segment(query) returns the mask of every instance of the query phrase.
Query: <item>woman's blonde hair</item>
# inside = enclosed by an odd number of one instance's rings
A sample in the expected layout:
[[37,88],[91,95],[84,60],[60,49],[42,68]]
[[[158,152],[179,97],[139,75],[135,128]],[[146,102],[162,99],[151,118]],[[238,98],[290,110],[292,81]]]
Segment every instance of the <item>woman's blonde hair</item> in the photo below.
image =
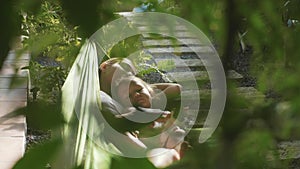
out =
[[[141,82],[144,86],[149,92],[152,98],[154,95],[154,90],[153,86],[152,86],[144,81],[140,78],[135,76],[126,76],[124,77],[123,77],[116,82],[115,86],[115,90],[112,91],[112,93],[114,96],[118,96],[118,87],[122,85],[123,84],[128,85],[128,86],[133,82]],[[116,97],[116,99],[119,103],[120,102],[119,97]]]
[[[112,65],[116,63],[118,63],[122,66],[120,67],[127,67],[129,68],[131,73],[136,76],[137,72],[136,68],[133,63],[130,59],[118,57],[113,57],[115,58],[111,58],[103,62],[99,65],[99,78],[101,74],[101,70],[104,65],[105,64]],[[127,70],[129,69],[124,69]]]

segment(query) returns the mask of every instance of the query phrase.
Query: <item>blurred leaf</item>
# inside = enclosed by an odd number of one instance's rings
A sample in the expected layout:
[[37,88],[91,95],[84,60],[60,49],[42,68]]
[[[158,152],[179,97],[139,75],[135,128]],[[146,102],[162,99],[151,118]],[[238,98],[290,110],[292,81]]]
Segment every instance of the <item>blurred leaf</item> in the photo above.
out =
[[141,49],[142,47],[141,40],[140,42],[140,37],[139,35],[135,35],[125,39],[114,45],[112,49],[111,49],[109,53],[110,57],[128,57],[135,52]]
[[5,117],[9,118],[10,117],[14,117],[20,115],[25,115],[26,117],[27,122],[28,126],[37,129],[42,129],[47,130],[56,128],[64,124],[64,120],[62,115],[61,112],[60,102],[58,103],[50,103],[49,101],[45,100],[41,100],[37,102],[28,102],[26,107],[23,107],[16,110],[4,116]]
[[29,49],[35,57],[36,56],[40,53],[47,49],[48,46],[57,42],[59,38],[59,37],[56,33],[52,32],[47,32],[43,33],[38,35],[40,36],[33,38],[35,39],[30,39],[29,43],[32,45],[29,48]]
[[21,6],[17,6],[21,9],[22,9],[23,12],[34,13],[36,13],[40,8],[42,1],[43,0],[31,0],[23,1],[19,0],[20,4],[19,5]]
[[81,166],[77,166],[71,169],[84,169],[84,166],[80,165]]
[[62,145],[62,141],[59,139],[55,139],[57,140],[52,140],[48,142],[33,148],[28,152],[25,154],[23,158],[19,160],[13,168],[14,169],[41,169],[46,168],[47,164],[51,162],[51,161],[58,151],[61,145]]
[[157,61],[157,66],[159,70],[161,70],[166,71],[166,72],[171,70],[175,68],[175,64],[173,60],[163,60],[158,62]]
[[28,103],[26,111],[27,122],[31,125],[29,126],[38,129],[45,129],[47,130],[56,128],[60,126],[64,123],[63,117],[61,113],[60,105],[58,104],[53,104],[43,101],[38,101],[40,102],[36,102]]
[[153,164],[151,164],[149,160],[146,158],[132,158],[120,157],[118,158],[113,158],[112,160],[111,169],[118,169],[122,168],[127,169],[156,169]]
[[20,17],[18,14],[18,9],[15,8],[15,2],[10,0],[3,0],[2,2],[1,0],[0,11],[0,21],[1,25],[0,30],[0,70],[2,67],[2,65],[4,61],[7,56],[9,51],[14,44],[13,45],[13,40],[19,35],[20,29]]
[[239,165],[238,168],[242,168],[246,169],[247,168],[251,169],[256,168],[263,168],[268,165],[268,160],[267,158],[270,152],[274,150],[276,151],[276,145],[269,131],[262,129],[250,129],[241,134],[241,135],[237,141],[236,143],[236,147],[235,148],[237,161]]
[[66,15],[69,21],[76,26],[80,24],[81,36],[82,38],[86,38],[90,36],[97,30],[105,23],[107,22],[107,17],[111,19],[113,17],[112,13],[111,8],[106,8],[104,7],[109,7],[110,0],[105,3],[105,1],[99,0],[89,0],[88,2],[84,1],[78,1],[75,3],[71,0],[61,0],[63,9],[66,13]]

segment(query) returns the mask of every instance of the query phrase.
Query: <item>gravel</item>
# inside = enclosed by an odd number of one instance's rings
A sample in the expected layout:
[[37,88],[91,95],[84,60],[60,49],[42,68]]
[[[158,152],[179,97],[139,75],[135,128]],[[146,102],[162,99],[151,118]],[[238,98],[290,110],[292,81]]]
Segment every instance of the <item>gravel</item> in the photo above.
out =
[[46,130],[39,130],[28,127],[27,129],[26,142],[26,151],[27,151],[31,148],[46,141],[47,139],[48,141],[51,137],[51,132],[50,130],[44,131]]
[[255,87],[257,82],[256,78],[250,75],[249,70],[250,72],[250,62],[253,51],[252,47],[248,46],[247,45],[244,51],[241,50],[237,52],[236,53],[233,57],[230,58],[232,69],[243,75],[243,79],[241,80],[240,85],[244,87]]

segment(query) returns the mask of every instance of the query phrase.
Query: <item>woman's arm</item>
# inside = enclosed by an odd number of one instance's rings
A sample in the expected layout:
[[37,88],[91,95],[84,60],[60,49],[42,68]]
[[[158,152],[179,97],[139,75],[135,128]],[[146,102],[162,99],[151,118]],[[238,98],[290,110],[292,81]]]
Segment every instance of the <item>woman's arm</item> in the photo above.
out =
[[170,98],[174,98],[179,97],[182,89],[182,86],[180,84],[174,83],[154,83],[156,84],[152,84],[150,85],[162,91],[163,91],[168,99]]

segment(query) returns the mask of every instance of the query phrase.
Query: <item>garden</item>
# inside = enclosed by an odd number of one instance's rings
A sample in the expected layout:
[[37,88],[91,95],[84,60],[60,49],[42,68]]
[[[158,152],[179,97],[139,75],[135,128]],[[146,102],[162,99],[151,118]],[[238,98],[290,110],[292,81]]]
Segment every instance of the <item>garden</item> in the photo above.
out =
[[[99,149],[93,140],[80,132],[70,133],[80,125],[74,117],[68,119],[64,113],[65,99],[63,95],[65,82],[73,68],[81,51],[85,48],[86,40],[101,28],[113,21],[123,17],[122,12],[132,12],[136,13],[157,12],[179,17],[187,21],[205,34],[219,58],[227,77],[226,87],[227,91],[225,106],[220,122],[213,133],[206,142],[200,143],[198,137],[205,129],[204,121],[207,114],[205,104],[211,105],[212,97],[209,92],[214,86],[206,79],[196,80],[202,98],[200,98],[202,108],[198,108],[198,115],[185,139],[190,144],[182,158],[166,167],[173,169],[196,169],[200,168],[241,169],[296,169],[300,168],[300,125],[300,98],[299,94],[300,68],[299,48],[300,38],[300,0],[265,1],[253,0],[205,0],[199,1],[157,0],[113,1],[93,0],[75,2],[70,0],[16,1],[5,0],[0,7],[2,25],[0,31],[0,69],[11,47],[11,43],[19,36],[22,40],[22,47],[18,52],[30,52],[31,59],[28,68],[30,73],[31,83],[26,112],[27,126],[26,151],[22,159],[17,162],[13,169],[31,169],[52,168],[81,169],[158,168],[146,158],[133,158],[118,156]],[[187,45],[166,36],[145,37],[140,34],[123,39],[111,47],[102,47],[107,50],[104,59],[116,57],[126,58],[134,53],[132,60],[142,79],[149,83],[166,82],[174,81],[171,77],[182,74],[181,78],[189,78],[183,73],[205,71],[205,67],[192,52],[182,52],[188,47],[204,50],[203,45],[190,41],[186,41]],[[169,55],[179,57],[190,69],[180,67],[181,62],[168,61]],[[68,144],[81,148],[70,151],[65,148]],[[184,39],[189,39],[188,35],[178,34]],[[158,48],[169,51],[163,52],[155,50]],[[187,93],[186,99],[194,99]],[[136,25],[144,25],[140,20]],[[175,47],[182,49],[179,53]],[[180,27],[180,33],[185,31]]]

